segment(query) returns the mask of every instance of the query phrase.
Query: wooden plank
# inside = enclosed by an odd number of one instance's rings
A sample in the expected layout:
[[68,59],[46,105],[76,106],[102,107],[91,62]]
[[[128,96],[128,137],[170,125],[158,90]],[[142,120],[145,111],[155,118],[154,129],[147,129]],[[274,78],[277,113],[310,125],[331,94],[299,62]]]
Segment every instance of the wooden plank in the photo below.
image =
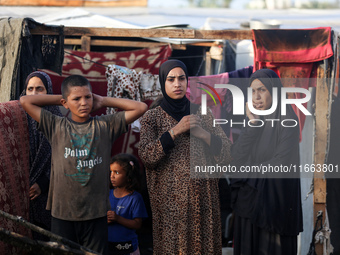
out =
[[87,36],[82,36],[81,39],[81,50],[86,52],[90,52],[91,50],[91,37]]
[[193,46],[204,47],[209,47],[213,46],[214,42],[200,42],[196,43],[190,43],[189,45]]
[[118,0],[112,1],[90,0],[29,0],[31,1],[25,0],[0,0],[0,5],[17,6],[63,6],[68,7],[72,6],[87,7],[147,7],[147,0]]
[[[99,40],[95,39],[90,41],[91,46],[101,46],[122,47],[127,47],[144,48],[148,48],[157,47],[161,46],[168,45],[168,43],[148,42],[128,41],[106,40]],[[65,38],[64,43],[66,45],[82,45],[82,43],[81,39],[73,39]],[[180,44],[182,45],[172,44],[171,45],[172,48],[178,50],[186,50],[186,45]]]
[[[111,28],[102,28],[80,27],[64,27],[64,36],[81,36],[85,35],[93,37],[156,37],[179,38],[183,38],[194,39],[194,30],[188,29],[133,29]],[[58,34],[57,31],[53,31],[49,28],[44,26],[39,26],[30,30],[32,34],[39,35],[47,35]]]
[[[165,45],[167,45],[167,43],[149,42],[128,41],[108,40],[102,40],[92,39],[91,42],[91,46],[104,46],[123,47],[131,47],[142,48],[155,47]],[[64,44],[69,45],[81,45],[81,39],[71,39],[65,38],[64,43]]]
[[79,36],[86,35],[93,37],[93,36],[108,37],[158,37],[179,38],[194,38],[194,30],[188,29],[133,29],[111,28],[97,28],[75,27],[64,27],[64,34],[67,35]]
[[[314,164],[324,164],[326,159],[326,155],[328,140],[329,118],[329,99],[330,93],[323,65],[320,65],[318,68],[316,93],[315,110],[315,135],[314,160]],[[324,177],[324,173],[320,172],[314,172],[314,203],[326,203],[326,190],[324,190],[325,184]]]
[[26,0],[0,0],[0,5],[17,6],[81,6],[83,5],[83,1],[81,0],[32,0],[28,1]]
[[205,75],[210,75],[212,74],[211,69],[211,56],[209,51],[207,51],[206,53],[206,57],[205,61],[206,59],[205,64],[206,62],[205,67]]
[[147,0],[128,0],[110,1],[97,1],[91,0],[93,1],[87,0],[84,1],[84,7],[147,7]]
[[186,50],[187,48],[187,46],[183,44],[171,44],[171,47],[176,50]]
[[314,203],[317,204],[325,204],[326,202],[326,180],[321,177],[315,176],[314,177]]
[[[64,36],[81,36],[85,35],[93,37],[144,37],[155,38],[159,37],[185,39],[209,39],[213,40],[222,39],[252,39],[252,35],[250,30],[204,30],[182,29],[139,29],[105,28],[76,27],[75,27],[64,27]],[[49,28],[44,26],[40,26],[31,30],[31,33],[39,35],[58,34],[57,30],[53,31]]]
[[252,39],[252,35],[251,30],[194,30],[195,32],[195,39],[232,39],[239,40],[248,39]]
[[[328,82],[327,76],[325,72],[325,68],[324,64],[318,66],[317,73],[317,85],[316,89],[315,110],[315,127],[314,150],[314,165],[326,163],[326,153],[328,146],[328,133],[330,122],[329,116],[330,112],[330,90],[331,86]],[[316,216],[319,211],[323,211],[323,215],[325,216],[326,202],[326,182],[325,177],[323,173],[314,172],[314,223],[316,220]],[[323,245],[318,242],[315,246],[317,255],[323,255]]]

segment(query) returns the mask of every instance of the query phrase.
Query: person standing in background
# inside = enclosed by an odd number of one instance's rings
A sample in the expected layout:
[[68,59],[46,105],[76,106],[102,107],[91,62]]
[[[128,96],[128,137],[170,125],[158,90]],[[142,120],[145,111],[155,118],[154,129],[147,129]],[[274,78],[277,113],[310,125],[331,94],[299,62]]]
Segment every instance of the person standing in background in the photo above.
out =
[[[51,230],[51,215],[50,211],[46,209],[50,178],[51,164],[51,148],[50,144],[44,135],[37,128],[37,123],[30,115],[26,113],[28,126],[29,135],[30,153],[29,157],[30,161],[30,171],[29,178],[30,188],[29,192],[30,200],[30,222],[47,230]],[[20,96],[29,95],[36,95],[53,94],[52,81],[47,73],[40,71],[35,71],[28,75],[25,82],[24,90]],[[45,109],[58,116],[62,116],[58,106],[45,106]],[[48,240],[48,238],[34,231],[33,232],[33,238],[35,239]]]
[[[271,176],[253,173],[253,176],[245,175],[240,178],[231,178],[231,191],[232,206],[235,215],[234,224],[234,255],[292,255],[297,254],[297,235],[303,231],[301,196],[299,173],[289,173],[283,178],[277,175]],[[287,105],[286,115],[282,115],[281,106],[281,92],[282,84],[280,79],[276,73],[269,69],[261,69],[252,74],[250,78],[250,86],[252,90],[252,102],[248,102],[246,107],[247,122],[252,123],[243,128],[239,137],[232,147],[232,164],[238,167],[251,166],[268,166],[272,167],[279,166],[299,166],[300,159],[299,154],[299,130],[298,119],[291,105]],[[271,109],[273,101],[273,88],[277,88],[278,92],[277,109],[269,115],[257,116],[249,110],[248,104],[252,103],[255,109],[262,111]],[[297,125],[290,127],[281,125],[284,120],[295,122]],[[277,120],[273,122],[269,120]]]

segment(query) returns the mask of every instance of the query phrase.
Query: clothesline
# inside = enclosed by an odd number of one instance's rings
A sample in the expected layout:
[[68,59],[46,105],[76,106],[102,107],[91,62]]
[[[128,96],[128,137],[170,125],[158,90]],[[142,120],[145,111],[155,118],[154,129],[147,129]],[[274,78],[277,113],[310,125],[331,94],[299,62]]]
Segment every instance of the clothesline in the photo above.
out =
[[[92,60],[85,58],[69,52],[65,51],[63,52],[70,55],[72,55],[79,58],[90,62],[93,63],[97,64],[103,67],[107,68],[108,66]],[[73,62],[75,63],[73,63],[71,62],[66,64],[78,64],[78,61],[77,63]]]

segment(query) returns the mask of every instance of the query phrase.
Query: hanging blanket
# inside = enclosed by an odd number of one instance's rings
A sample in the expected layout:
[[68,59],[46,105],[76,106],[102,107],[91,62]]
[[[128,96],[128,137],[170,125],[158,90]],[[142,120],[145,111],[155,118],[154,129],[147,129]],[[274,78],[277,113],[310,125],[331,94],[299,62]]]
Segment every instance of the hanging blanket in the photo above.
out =
[[[10,214],[23,217],[25,220],[29,220],[29,140],[26,115],[18,100],[4,103],[0,103],[0,209]],[[13,222],[0,217],[0,226],[8,230],[30,237],[31,233],[29,230]],[[14,248],[0,241],[0,254],[22,254]]]
[[[282,79],[282,83],[284,87],[299,87],[307,89],[311,86],[316,86],[316,80],[311,78],[316,78],[316,72],[314,63],[328,58],[332,56],[333,52],[331,44],[331,27],[321,27],[319,28],[293,30],[285,29],[252,30],[253,34],[254,58],[254,71],[265,68],[269,68],[275,71]],[[301,132],[304,125],[305,119],[305,115],[293,104],[293,108],[299,119]],[[289,94],[288,98],[303,98],[305,95],[297,94]]]
[[13,95],[15,95],[16,82],[19,64],[19,60],[21,45],[21,36],[24,19],[20,19],[0,18],[0,46],[0,62],[3,63],[0,69],[0,102],[5,102],[10,100]]
[[[62,74],[62,76],[48,70],[43,70],[49,74],[52,80],[54,94],[61,94],[61,84],[64,79],[70,75],[77,74],[85,76],[90,82],[93,88],[93,92],[102,96],[107,96],[107,83],[106,70],[109,65],[116,65],[133,69],[138,73],[140,72],[154,74],[158,74],[158,71],[161,64],[168,59],[172,51],[170,46],[159,46],[161,47],[156,47],[124,52],[87,52],[73,51],[69,50],[65,52]],[[100,114],[105,113],[105,109],[104,108],[94,114]]]

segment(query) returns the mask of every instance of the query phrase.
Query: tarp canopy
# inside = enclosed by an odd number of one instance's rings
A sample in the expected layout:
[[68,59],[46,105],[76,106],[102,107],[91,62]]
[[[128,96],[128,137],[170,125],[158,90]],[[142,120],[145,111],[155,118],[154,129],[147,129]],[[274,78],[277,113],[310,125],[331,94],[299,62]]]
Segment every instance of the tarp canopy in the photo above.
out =
[[[215,30],[232,29],[243,29],[242,25],[246,25],[252,20],[276,20],[281,24],[279,28],[290,29],[296,29],[318,27],[330,26],[333,30],[340,31],[340,9],[292,9],[270,10],[252,9],[238,10],[222,8],[143,8],[139,7],[131,8],[114,8],[110,7],[100,8],[95,8],[85,7],[80,9],[92,14],[90,15],[100,15],[133,25],[144,27],[149,27],[173,24],[186,24],[195,29],[211,29]],[[8,16],[9,17],[29,17],[33,18],[39,22],[46,22],[46,25],[53,21],[41,21],[39,17],[46,18],[46,15],[53,17],[56,14],[65,13],[67,16],[70,11],[79,14],[74,7],[15,7],[1,6],[0,11],[0,17]],[[82,22],[77,26],[95,26],[96,19],[88,19],[84,20],[78,19]],[[71,25],[66,22],[75,22],[68,18],[59,21],[58,25]],[[100,26],[105,27],[104,23]]]

